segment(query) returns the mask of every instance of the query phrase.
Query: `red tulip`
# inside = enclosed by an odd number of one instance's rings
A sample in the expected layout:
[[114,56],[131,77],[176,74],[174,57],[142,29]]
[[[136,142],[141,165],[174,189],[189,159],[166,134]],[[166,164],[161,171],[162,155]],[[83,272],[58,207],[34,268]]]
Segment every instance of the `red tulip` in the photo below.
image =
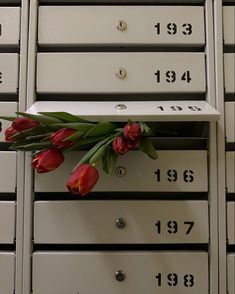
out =
[[76,143],[65,139],[75,133],[75,130],[68,128],[63,128],[59,130],[52,134],[50,138],[52,143],[57,149],[62,150],[63,150],[72,146]]
[[130,123],[126,124],[123,130],[123,134],[126,139],[130,140],[135,141],[139,139],[141,135],[141,129],[139,124],[137,123]]
[[53,148],[46,150],[39,153],[33,158],[32,162],[32,166],[36,169],[38,173],[45,173],[51,171],[55,169],[61,164],[63,163],[64,159],[62,152],[54,148]]
[[5,131],[5,141],[10,142],[16,141],[15,140],[14,138],[10,138],[17,133],[19,133],[12,127],[8,127]]
[[127,140],[122,136],[117,136],[113,142],[112,145],[113,150],[117,153],[121,155],[125,154],[129,149],[127,145]]
[[93,188],[97,182],[99,178],[99,176],[98,172],[95,167],[89,164],[80,164],[75,170],[69,178],[66,184],[67,187],[70,192],[74,194],[79,194],[80,192],[81,196],[83,196],[89,193]]
[[127,143],[127,147],[132,150],[135,149],[137,149],[140,145],[141,141],[141,137],[138,137],[140,138],[134,141],[132,140],[128,140]]
[[37,122],[31,119],[23,117],[22,118],[20,117],[21,118],[16,118],[14,122],[12,123],[12,127],[19,132],[29,129],[33,128],[39,125],[39,122]]

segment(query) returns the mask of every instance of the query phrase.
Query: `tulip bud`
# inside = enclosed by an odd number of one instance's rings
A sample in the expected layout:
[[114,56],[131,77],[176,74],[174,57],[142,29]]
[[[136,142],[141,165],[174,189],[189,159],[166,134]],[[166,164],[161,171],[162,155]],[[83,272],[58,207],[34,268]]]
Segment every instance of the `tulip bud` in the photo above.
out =
[[99,176],[98,172],[95,167],[89,164],[80,164],[75,170],[69,178],[66,184],[67,187],[70,192],[74,194],[81,194],[81,196],[83,196],[89,193],[93,188],[97,182],[99,178]]
[[10,142],[16,141],[15,140],[15,139],[11,137],[14,135],[17,133],[19,133],[12,127],[8,127],[5,131],[5,141]]
[[113,150],[117,153],[121,155],[125,154],[129,149],[127,145],[127,140],[122,136],[117,136],[113,142],[112,145]]
[[57,149],[62,150],[63,150],[72,146],[76,143],[65,139],[67,138],[75,133],[75,130],[68,128],[64,128],[62,129],[61,129],[52,134],[50,138],[52,143]]
[[139,138],[141,134],[141,129],[139,124],[137,123],[130,123],[126,124],[123,130],[123,134],[126,139],[134,141],[139,139]]
[[39,125],[39,122],[34,121],[34,120],[24,117],[16,118],[14,122],[12,123],[12,127],[19,132],[29,129],[33,128]]
[[32,166],[36,169],[38,173],[44,173],[49,172],[55,169],[61,164],[63,163],[64,159],[62,152],[54,148],[53,148],[46,150],[39,153],[33,158],[32,162]]

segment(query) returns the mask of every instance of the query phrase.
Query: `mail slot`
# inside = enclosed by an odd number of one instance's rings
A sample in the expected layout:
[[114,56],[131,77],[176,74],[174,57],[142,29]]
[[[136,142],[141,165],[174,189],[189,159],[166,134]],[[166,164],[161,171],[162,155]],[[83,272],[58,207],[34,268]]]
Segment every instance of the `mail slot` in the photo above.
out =
[[1,53],[0,56],[0,93],[17,93],[18,83],[18,68],[19,58],[18,54],[14,53]]
[[136,93],[156,93],[205,92],[206,87],[205,70],[205,58],[204,53],[155,53],[146,52],[118,53],[72,53],[38,53],[37,58],[37,92],[40,93]]
[[0,293],[3,294],[7,294],[14,293],[14,288],[15,290],[14,283],[15,261],[15,254],[12,252],[1,252],[0,250],[0,286],[1,284]]
[[225,84],[225,92],[228,93],[235,93],[235,66],[234,68],[235,60],[235,54],[233,53],[228,53],[224,54],[224,66]]
[[208,203],[204,201],[118,201],[111,201],[36,201],[34,207],[34,242],[37,243],[94,243],[138,243],[208,243]]
[[227,142],[235,142],[235,102],[226,102],[225,105],[225,122],[226,136]]
[[104,44],[113,45],[118,44],[133,45],[137,44],[144,45],[203,45],[205,41],[204,14],[203,7],[177,6],[178,7],[162,6],[66,6],[40,6],[39,11],[38,38],[39,44],[44,45],[100,45]]
[[60,252],[35,252],[33,255],[33,293],[38,294],[40,293],[47,294],[81,293],[86,294],[96,293],[109,294],[128,294],[132,293],[139,294],[147,293],[152,294],[184,294],[188,293],[193,294],[208,294],[208,257],[207,253],[191,252],[170,252],[166,251],[162,252],[118,252]]
[[227,226],[228,240],[229,244],[235,244],[235,202],[228,202],[227,207]]
[[0,151],[0,193],[14,193],[16,189],[16,152],[12,151]]
[[226,182],[227,192],[230,193],[234,193],[235,191],[235,152],[226,152]]
[[[160,191],[173,192],[182,191],[187,192],[192,191],[205,192],[208,190],[207,167],[207,151],[192,150],[162,151],[158,151],[159,159],[153,160],[143,153],[139,151],[131,151],[127,154],[119,157],[114,174],[111,176],[103,172],[101,166],[98,168],[100,172],[100,179],[95,187],[94,191],[142,191],[147,192]],[[35,192],[62,192],[67,191],[65,185],[66,181],[77,162],[84,154],[84,152],[71,152],[66,154],[66,161],[57,169],[49,173],[39,175],[35,173]]]
[[235,25],[234,27],[235,19],[235,6],[224,6],[223,9],[223,26],[224,40],[224,44],[227,45],[231,45],[235,44]]
[[227,269],[228,277],[227,286],[228,284],[228,294],[234,294],[235,292],[235,282],[234,278],[235,274],[235,254],[233,253],[229,253],[227,259],[228,265]]
[[8,244],[12,244],[14,243],[15,235],[15,202],[11,201],[0,201],[0,244],[3,243]]
[[3,45],[7,46],[6,45],[10,46],[13,45],[17,45],[19,44],[20,36],[20,8],[18,7],[1,7],[0,10],[0,46]]
[[[17,111],[17,103],[15,102],[0,102],[0,116],[14,116],[16,111]],[[6,129],[6,128],[11,126],[11,122],[3,120],[0,120],[0,121],[2,124],[1,128],[3,129],[0,132],[0,141],[5,141],[5,137],[4,133]]]

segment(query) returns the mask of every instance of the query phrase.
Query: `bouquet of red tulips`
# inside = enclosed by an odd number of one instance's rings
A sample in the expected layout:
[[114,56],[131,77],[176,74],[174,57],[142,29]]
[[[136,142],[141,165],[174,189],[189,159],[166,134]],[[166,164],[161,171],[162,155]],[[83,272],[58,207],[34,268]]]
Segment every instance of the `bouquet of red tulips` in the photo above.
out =
[[158,157],[149,137],[154,134],[145,122],[135,122],[128,120],[128,123],[113,123],[105,121],[96,122],[88,121],[75,115],[64,112],[44,112],[36,115],[18,112],[21,117],[0,117],[3,119],[12,121],[12,126],[5,131],[5,140],[13,143],[9,149],[27,151],[34,151],[32,161],[32,165],[38,173],[44,173],[52,171],[61,165],[64,160],[63,152],[83,150],[88,150],[84,157],[79,160],[66,184],[69,191],[75,194],[85,195],[89,193],[95,185],[98,180],[99,176],[96,166],[98,161],[102,161],[102,167],[105,172],[111,175],[115,167],[116,162],[119,155],[123,155],[130,150],[137,149],[147,154],[150,158],[155,159]]

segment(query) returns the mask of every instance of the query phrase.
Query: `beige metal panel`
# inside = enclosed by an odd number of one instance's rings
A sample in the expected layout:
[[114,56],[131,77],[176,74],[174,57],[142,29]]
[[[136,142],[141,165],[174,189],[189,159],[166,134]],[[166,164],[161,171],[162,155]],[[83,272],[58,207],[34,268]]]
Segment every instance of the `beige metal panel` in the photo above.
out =
[[18,7],[1,7],[0,10],[0,46],[3,45],[17,45],[19,44],[20,36],[20,8]]
[[[102,171],[101,165],[99,166],[100,178],[94,190],[95,191],[168,191],[176,192],[181,191],[189,192],[190,191],[197,191],[199,192],[208,190],[207,157],[207,151],[178,150],[176,151],[158,151],[159,159],[153,160],[143,153],[139,151],[131,151],[127,154],[123,156],[119,156],[115,171],[113,176],[108,175]],[[67,191],[65,184],[72,170],[76,164],[84,154],[84,152],[71,152],[66,155],[66,161],[56,170],[45,174],[35,174],[35,192],[52,192]]]
[[[75,293],[92,294],[90,293],[115,294],[131,294],[129,293],[141,294],[145,293],[152,294],[187,294],[208,294],[208,258],[207,253],[191,252],[169,252],[165,251],[156,253],[150,252],[121,252],[123,253],[110,252],[37,252],[33,254],[33,294],[54,294]],[[125,279],[119,282],[114,275],[119,271],[125,272]],[[121,272],[118,276],[121,280],[123,276]]]
[[112,45],[117,44],[139,44],[143,45],[147,44],[156,45],[203,45],[205,41],[204,12],[203,7],[177,6],[179,7],[161,6],[65,6],[40,6],[39,11],[38,40],[39,44],[54,45],[82,45],[86,44],[93,45],[108,44]]
[[0,250],[0,294],[10,294],[14,293],[14,281],[15,263],[15,254],[12,252],[1,252]]
[[15,53],[1,53],[0,56],[0,93],[17,93],[18,83],[18,73],[19,55]]
[[235,274],[235,255],[234,253],[230,253],[229,255],[228,253],[227,259],[228,265],[227,269],[228,277],[227,275],[228,281],[227,279],[228,290],[227,294],[234,294],[235,292],[235,282],[234,278]]
[[[14,116],[16,111],[17,111],[18,105],[17,107],[17,102],[0,102],[0,116]],[[5,141],[5,137],[4,133],[6,129],[7,128],[11,126],[11,122],[10,121],[0,120],[0,121],[2,124],[2,129],[0,133],[0,141]]]
[[7,193],[14,193],[16,188],[16,152],[12,151],[0,151],[0,192]]
[[235,6],[224,6],[223,9],[223,25],[224,43],[226,45],[231,45],[235,44]]
[[227,205],[227,236],[229,244],[235,244],[235,202],[228,202]]
[[235,191],[235,152],[226,152],[226,182],[227,192],[230,193],[234,193]]
[[225,105],[225,124],[226,136],[227,142],[235,142],[235,102],[226,102]]
[[205,72],[205,58],[204,53],[155,53],[146,52],[119,53],[91,53],[38,53],[37,58],[37,92],[42,93],[135,93],[140,93],[201,92],[205,92],[206,85]]
[[224,56],[224,66],[225,84],[225,92],[228,93],[235,93],[235,55],[234,53],[225,53]]
[[208,203],[204,201],[119,201],[41,201],[36,201],[34,207],[34,242],[37,243],[105,243],[164,243],[207,243],[209,238],[208,227]]
[[15,236],[15,202],[11,201],[0,201],[0,243],[11,244],[15,243],[14,242]]

